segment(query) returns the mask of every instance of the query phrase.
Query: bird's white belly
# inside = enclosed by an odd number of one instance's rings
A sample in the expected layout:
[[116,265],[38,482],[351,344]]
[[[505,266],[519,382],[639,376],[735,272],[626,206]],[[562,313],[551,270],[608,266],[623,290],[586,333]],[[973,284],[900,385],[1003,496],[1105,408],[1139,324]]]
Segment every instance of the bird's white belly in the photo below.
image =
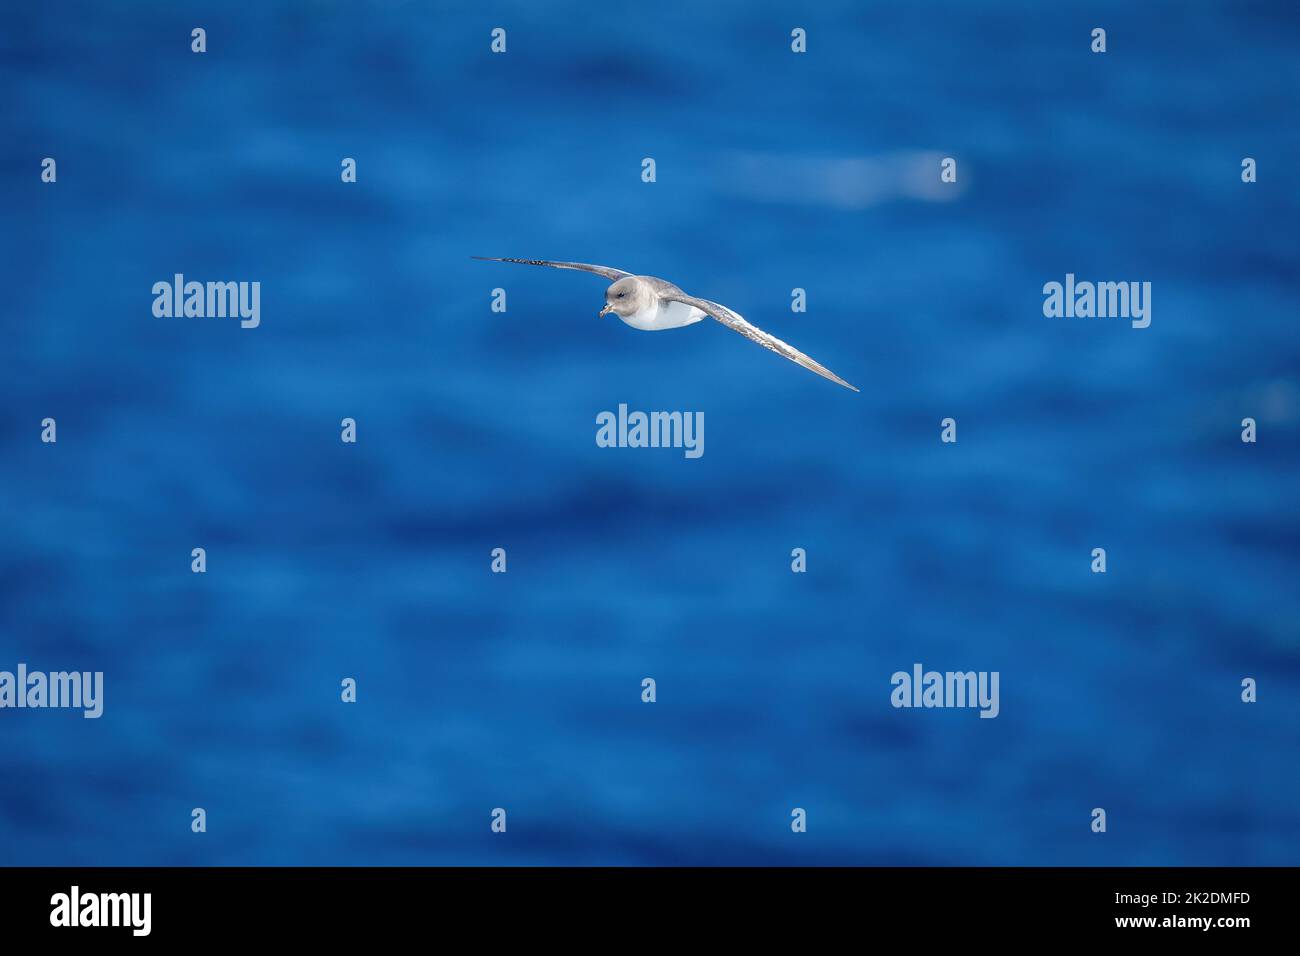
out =
[[620,316],[623,322],[639,330],[654,331],[675,328],[699,322],[706,317],[706,313],[692,306],[679,302],[658,303],[629,316]]

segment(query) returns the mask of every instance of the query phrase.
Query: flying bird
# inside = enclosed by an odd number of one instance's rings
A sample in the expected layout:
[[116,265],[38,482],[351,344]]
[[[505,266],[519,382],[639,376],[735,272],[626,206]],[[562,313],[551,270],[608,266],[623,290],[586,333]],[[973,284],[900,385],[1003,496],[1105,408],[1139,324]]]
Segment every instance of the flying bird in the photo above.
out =
[[574,262],[472,256],[477,260],[516,263],[587,272],[602,276],[612,282],[605,292],[606,304],[598,316],[613,312],[626,324],[639,330],[656,331],[694,324],[709,316],[754,342],[828,379],[854,391],[860,391],[802,352],[751,324],[736,312],[716,302],[688,295],[675,285],[657,277],[636,275],[611,267]]

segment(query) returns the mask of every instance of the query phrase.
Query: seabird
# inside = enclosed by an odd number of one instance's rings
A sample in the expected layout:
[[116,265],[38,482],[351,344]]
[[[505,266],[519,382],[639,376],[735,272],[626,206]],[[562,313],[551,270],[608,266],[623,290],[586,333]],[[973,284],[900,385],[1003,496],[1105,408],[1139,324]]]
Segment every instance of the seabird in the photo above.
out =
[[657,277],[632,274],[612,267],[574,262],[472,256],[477,260],[516,263],[587,272],[602,276],[613,282],[605,292],[606,304],[598,316],[614,312],[625,323],[638,330],[655,331],[695,324],[708,315],[754,342],[828,379],[854,391],[860,391],[802,352],[751,324],[736,312],[716,302],[687,295],[678,286]]

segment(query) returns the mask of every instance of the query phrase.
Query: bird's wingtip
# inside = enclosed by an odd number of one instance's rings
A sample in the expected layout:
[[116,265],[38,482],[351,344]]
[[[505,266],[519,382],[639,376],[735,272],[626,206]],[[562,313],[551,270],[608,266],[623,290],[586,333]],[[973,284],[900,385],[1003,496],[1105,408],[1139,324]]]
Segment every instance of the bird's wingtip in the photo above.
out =
[[851,384],[826,368],[818,374],[823,374],[826,378],[856,393],[861,391],[858,387]]

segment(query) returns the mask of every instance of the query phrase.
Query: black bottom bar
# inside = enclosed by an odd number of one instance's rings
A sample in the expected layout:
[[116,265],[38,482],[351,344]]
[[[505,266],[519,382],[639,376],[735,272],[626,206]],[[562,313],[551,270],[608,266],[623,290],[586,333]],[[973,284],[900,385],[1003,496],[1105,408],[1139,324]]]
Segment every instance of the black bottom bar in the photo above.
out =
[[82,944],[136,936],[174,943],[242,942],[271,939],[332,943],[400,938],[397,934],[471,931],[483,938],[568,939],[682,939],[681,933],[725,936],[734,942],[844,932],[869,940],[881,933],[919,934],[916,939],[1123,938],[1151,941],[1204,938],[1223,943],[1286,931],[1295,869],[1160,868],[1144,869],[1021,868],[693,869],[148,868],[130,869],[0,868],[0,921],[8,941],[39,937],[48,942],[74,934]]

